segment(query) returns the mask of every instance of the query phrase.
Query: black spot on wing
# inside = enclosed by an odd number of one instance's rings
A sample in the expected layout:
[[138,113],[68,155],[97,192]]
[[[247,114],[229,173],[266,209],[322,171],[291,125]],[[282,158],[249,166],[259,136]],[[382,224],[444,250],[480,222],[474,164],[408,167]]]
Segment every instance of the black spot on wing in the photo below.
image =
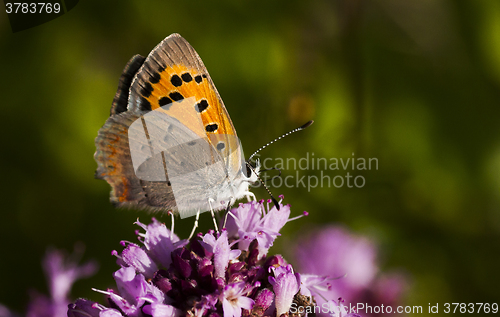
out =
[[149,101],[143,97],[140,98],[139,106],[140,104],[140,109],[144,111],[150,111],[152,110],[151,105]]
[[[171,105],[173,101],[168,97],[163,97],[159,99],[159,103],[160,107],[162,107],[166,108],[167,111],[169,107],[170,109],[170,105]],[[168,107],[164,107],[168,105],[169,105]]]
[[192,76],[188,73],[185,73],[181,75],[182,80],[187,83],[192,81],[193,80]]
[[218,129],[218,125],[215,123],[211,124],[206,125],[205,129],[206,129],[207,132],[214,132]]
[[196,77],[195,75],[195,79],[196,83],[200,84],[202,81],[203,80],[201,75],[197,75]]
[[216,146],[217,150],[222,151],[225,147],[225,143],[221,141],[222,142],[219,142]]
[[147,98],[151,96],[151,94],[153,91],[154,90],[150,82],[145,82],[142,87],[140,92],[143,97]]
[[156,73],[151,74],[150,79],[149,79],[151,83],[155,84],[159,82],[161,78],[161,75],[159,73],[155,72]]
[[170,82],[171,80],[172,85],[175,85],[173,86],[177,87],[181,86],[183,82],[182,83],[182,79],[176,74],[172,76]]
[[208,108],[209,105],[207,100],[205,99],[203,99],[195,105],[195,110],[199,113],[203,112],[204,111]]
[[174,93],[170,93],[169,96],[173,101],[179,101],[184,99],[184,97],[178,92],[172,92]]

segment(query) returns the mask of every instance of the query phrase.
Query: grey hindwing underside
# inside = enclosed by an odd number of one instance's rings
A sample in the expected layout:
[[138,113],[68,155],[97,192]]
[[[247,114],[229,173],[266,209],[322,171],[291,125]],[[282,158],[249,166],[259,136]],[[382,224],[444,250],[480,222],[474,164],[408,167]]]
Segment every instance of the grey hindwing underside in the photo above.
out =
[[98,164],[96,174],[96,178],[104,179],[111,185],[110,201],[118,207],[125,207],[138,208],[156,211],[161,211],[176,210],[176,205],[172,190],[167,182],[147,181],[139,179],[135,174],[130,153],[128,135],[128,128],[134,121],[140,118],[140,115],[125,112],[110,117],[101,129],[96,139],[96,148],[95,159]]
[[[199,122],[191,122],[190,129],[175,118],[170,116],[160,108],[146,113],[131,125],[129,131],[129,139],[133,170],[139,179],[149,181],[166,182],[171,186],[179,213],[183,218],[195,214],[198,210],[205,211],[210,209],[209,199],[216,199],[220,191],[229,187],[229,178],[224,151],[217,150],[212,144],[217,144],[217,140],[221,138],[237,138],[230,135],[214,135],[207,136],[203,132],[204,126],[199,116]],[[184,109],[194,109],[194,99],[189,98],[181,102]]]
[[[220,189],[229,187],[229,180],[225,160],[219,151],[212,146],[207,137],[202,137],[160,109],[140,114],[126,112],[111,116],[100,131],[96,141],[97,151],[95,157],[98,164],[97,177],[104,179],[112,186],[111,201],[119,206],[139,207],[154,210],[178,210],[183,218],[194,214],[199,210],[204,211],[210,209],[208,202],[209,198],[215,199]],[[216,143],[221,136],[215,134],[211,143]],[[204,128],[200,119],[199,128]]]

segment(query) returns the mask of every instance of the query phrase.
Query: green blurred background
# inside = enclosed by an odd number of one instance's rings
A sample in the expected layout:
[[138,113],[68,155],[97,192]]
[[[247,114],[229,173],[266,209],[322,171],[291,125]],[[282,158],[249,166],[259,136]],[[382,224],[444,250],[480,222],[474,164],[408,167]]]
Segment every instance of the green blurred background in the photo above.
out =
[[[2,169],[2,193],[0,277],[0,303],[23,312],[31,288],[47,293],[40,261],[49,244],[70,251],[78,240],[88,246],[83,259],[97,259],[102,267],[96,276],[77,283],[72,295],[102,300],[90,287],[105,289],[113,284],[111,273],[117,268],[111,250],[120,249],[119,240],[135,241],[133,221],[138,217],[146,223],[150,216],[146,212],[114,209],[108,200],[109,184],[94,178],[94,138],[107,117],[121,71],[132,54],[145,55],[166,36],[177,31],[193,45],[203,59],[227,107],[247,155],[271,139],[314,118],[315,125],[264,150],[260,158],[302,158],[308,153],[327,158],[378,157],[379,170],[350,172],[367,179],[364,188],[272,188],[274,195],[284,194],[295,215],[307,209],[311,216],[288,224],[281,233],[289,240],[299,239],[304,229],[328,222],[345,224],[356,233],[371,236],[380,245],[382,269],[402,269],[413,277],[407,304],[427,307],[428,303],[463,302],[498,302],[500,275],[500,10],[500,1],[400,1],[396,0],[292,1],[132,1],[81,1],[73,10],[46,24],[17,33],[11,31],[6,14],[0,12],[0,88],[3,122],[0,126],[3,148],[0,158]],[[192,225],[192,218],[176,221],[176,233],[186,238]],[[212,226],[207,212],[202,217],[202,230]],[[287,243],[281,242],[271,251],[286,252]],[[299,171],[299,175],[321,175],[319,170]],[[345,175],[345,171],[323,171],[331,176]],[[257,189],[257,198],[268,198],[264,191]],[[296,175],[295,170],[283,170],[283,176]]]

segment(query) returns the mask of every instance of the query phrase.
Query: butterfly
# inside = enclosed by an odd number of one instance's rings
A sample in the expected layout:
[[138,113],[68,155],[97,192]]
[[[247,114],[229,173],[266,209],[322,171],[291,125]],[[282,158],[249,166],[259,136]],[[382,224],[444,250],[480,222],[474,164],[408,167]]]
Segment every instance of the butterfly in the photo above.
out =
[[233,124],[208,72],[199,56],[191,45],[178,34],[171,34],[156,46],[146,58],[136,54],[127,64],[120,78],[118,89],[112,104],[110,116],[99,131],[95,142],[96,150],[94,157],[98,165],[95,178],[106,180],[111,186],[110,201],[119,207],[132,207],[157,211],[171,211],[185,218],[209,210],[215,211],[224,209],[243,197],[256,199],[248,186],[258,180],[259,164],[252,167],[245,163],[243,152]]

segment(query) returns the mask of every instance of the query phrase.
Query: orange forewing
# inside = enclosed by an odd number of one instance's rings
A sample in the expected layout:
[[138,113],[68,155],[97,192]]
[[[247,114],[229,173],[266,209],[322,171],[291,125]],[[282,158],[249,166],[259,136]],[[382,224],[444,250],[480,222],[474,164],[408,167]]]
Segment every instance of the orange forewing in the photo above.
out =
[[[188,68],[183,65],[174,65],[159,73],[160,79],[158,83],[152,83],[153,90],[150,96],[146,98],[151,105],[152,110],[156,109],[160,107],[160,99],[164,97],[168,97],[173,93],[178,92],[185,98],[194,97],[198,101],[206,98],[208,104],[208,108],[200,113],[202,121],[204,126],[215,123],[218,125],[218,129],[212,133],[218,134],[235,135],[234,131],[228,117],[224,114],[221,102],[212,87],[205,74],[199,74],[196,70]],[[177,119],[186,126],[194,131],[199,130],[190,126],[198,122],[195,118],[191,118],[192,113],[184,111],[182,107],[178,106],[174,103],[166,110],[167,114]],[[184,81],[177,88],[172,82],[172,77],[176,75],[178,79],[183,75],[185,76],[189,74],[188,78],[192,78],[188,82]],[[198,78],[200,82],[196,82],[195,78]],[[207,135],[200,135],[201,138]]]

